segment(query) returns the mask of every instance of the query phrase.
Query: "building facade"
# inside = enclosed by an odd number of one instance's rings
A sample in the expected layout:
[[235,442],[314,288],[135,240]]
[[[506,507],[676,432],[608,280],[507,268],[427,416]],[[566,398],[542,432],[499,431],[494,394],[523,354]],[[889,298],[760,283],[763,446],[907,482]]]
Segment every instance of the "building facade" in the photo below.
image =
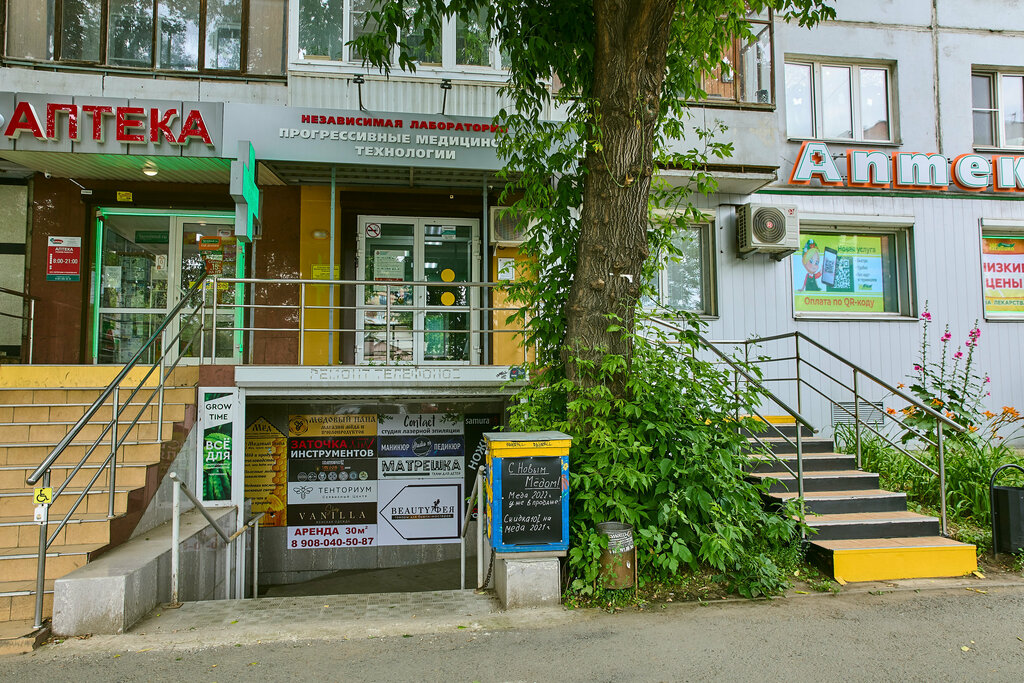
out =
[[[172,361],[206,366],[201,384],[243,389],[244,427],[298,439],[293,419],[313,415],[458,415],[454,426],[375,422],[376,447],[413,448],[416,437],[452,437],[468,473],[482,432],[501,425],[506,382],[528,356],[493,286],[517,276],[516,232],[502,217],[493,116],[504,106],[502,55],[478,22],[448,21],[437,50],[419,50],[416,73],[369,73],[348,41],[361,32],[369,3],[361,0],[5,0],[0,84],[0,287],[34,296],[31,328],[19,317],[0,321],[0,350],[7,360],[44,364],[120,366],[141,351],[152,362],[163,352],[146,344],[156,327],[206,273],[200,317],[180,317],[162,338]],[[976,321],[982,337],[974,359],[993,379],[987,406],[1024,404],[1016,353],[1024,315],[1024,58],[1014,48],[1024,34],[1024,11],[1006,3],[940,1],[868,2],[839,1],[836,20],[805,30],[768,15],[756,19],[754,40],[733,46],[727,68],[708,77],[707,99],[690,107],[694,127],[723,123],[735,155],[709,168],[719,183],[714,195],[696,198],[708,220],[691,228],[680,262],[667,263],[658,283],[660,302],[702,313],[711,339],[733,341],[799,331],[891,383],[910,375],[920,349],[921,316],[926,309],[962,345]],[[341,566],[421,560],[395,551],[286,559],[286,545],[300,540],[282,514],[278,536],[268,530],[267,583],[301,580]],[[778,390],[826,433],[843,420],[842,408],[783,387]],[[351,498],[334,525],[369,526],[362,501]],[[901,407],[891,396],[864,390],[858,411]],[[324,499],[303,510],[289,475],[288,515],[321,515]],[[4,313],[27,316],[30,304],[13,294],[0,294]],[[825,355],[817,382],[852,381]],[[780,343],[749,349],[749,354],[788,355]],[[760,234],[753,227],[763,207],[774,208]],[[681,173],[664,171],[669,182],[686,182]]]

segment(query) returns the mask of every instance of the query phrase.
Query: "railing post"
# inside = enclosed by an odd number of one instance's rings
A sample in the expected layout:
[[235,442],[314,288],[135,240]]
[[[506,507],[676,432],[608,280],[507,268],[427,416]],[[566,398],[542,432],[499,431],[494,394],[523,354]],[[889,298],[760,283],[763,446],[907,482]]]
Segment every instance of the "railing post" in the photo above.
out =
[[118,445],[118,419],[119,397],[119,385],[115,385],[112,394],[111,437],[111,452],[109,461],[110,465],[108,480],[109,487],[108,512],[108,518],[112,519],[115,515],[116,468]]
[[[164,374],[165,368],[165,361],[167,353],[166,342],[166,329],[161,334],[161,351],[159,361],[159,368],[160,380],[158,390],[158,405],[157,426],[158,432],[157,437],[157,441],[162,441],[164,398],[164,389],[166,378]],[[202,363],[202,356],[200,355],[200,363]]]
[[[391,308],[390,285],[385,285],[386,289],[386,304],[385,327],[385,348],[386,354],[385,365],[390,365],[391,329]],[[414,334],[413,343],[415,349],[415,336]],[[416,316],[414,312],[413,319],[414,321]],[[412,299],[415,301],[415,294]]]
[[34,352],[34,331],[35,309],[35,299],[29,299],[29,333],[28,356],[29,365],[33,364]]
[[258,590],[259,580],[258,576],[259,566],[259,529],[262,520],[257,520],[253,527],[253,551],[252,566],[253,576],[252,581],[253,599],[258,599]]
[[299,366],[304,365],[304,348],[305,326],[305,315],[306,285],[303,281],[300,285],[299,318]]
[[172,532],[171,555],[171,602],[174,606],[180,604],[179,593],[179,576],[180,568],[179,564],[180,560],[179,556],[180,534],[180,482],[172,480]]
[[[48,505],[45,518],[40,522],[37,568],[34,624],[34,628],[41,628],[43,624],[43,608],[45,587],[46,559],[48,527]],[[42,480],[42,488],[50,488],[50,471],[46,470]]]
[[232,572],[232,566],[234,563],[232,559],[232,541],[225,541],[225,552],[224,556],[225,562],[225,591],[224,600],[230,600],[232,592],[231,589],[232,580],[231,576]]
[[947,522],[946,488],[944,452],[943,429],[943,424],[941,420],[937,420],[937,453],[939,472],[940,502],[941,528],[941,533],[944,537],[948,535]]
[[483,541],[484,531],[483,527],[484,523],[484,515],[482,502],[484,489],[483,477],[485,470],[485,466],[479,466],[477,473],[477,479],[480,483],[480,492],[477,504],[477,525],[476,529],[477,533],[477,588],[481,589],[486,587],[482,585],[484,580],[484,569],[483,565],[484,545]]
[[797,412],[803,414],[802,401],[801,361],[800,350],[800,340],[799,335],[794,335],[795,355],[795,370],[797,398]]
[[[216,364],[217,358],[217,335],[216,335],[218,304],[218,284],[215,278],[212,285],[213,295],[211,333],[211,364]],[[205,313],[201,316],[205,319]]]
[[862,470],[862,453],[861,424],[859,406],[860,406],[859,391],[859,375],[858,370],[854,367],[853,372],[854,408],[854,413],[855,423],[854,427],[855,433],[856,465],[858,470]]
[[[802,425],[798,420],[796,423],[796,448],[797,470],[797,481],[799,508],[799,515],[801,524],[805,524],[805,492],[804,487],[803,462]],[[805,532],[802,528],[800,536],[805,537]]]

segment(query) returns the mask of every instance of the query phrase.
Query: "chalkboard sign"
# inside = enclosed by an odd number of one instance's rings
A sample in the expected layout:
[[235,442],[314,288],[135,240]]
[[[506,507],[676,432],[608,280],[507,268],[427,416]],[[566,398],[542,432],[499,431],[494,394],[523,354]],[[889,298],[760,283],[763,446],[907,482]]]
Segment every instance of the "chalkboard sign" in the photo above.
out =
[[562,472],[562,457],[517,457],[500,459],[503,504],[503,513],[501,519],[501,535],[504,545],[527,545],[531,546],[562,542],[563,533]]

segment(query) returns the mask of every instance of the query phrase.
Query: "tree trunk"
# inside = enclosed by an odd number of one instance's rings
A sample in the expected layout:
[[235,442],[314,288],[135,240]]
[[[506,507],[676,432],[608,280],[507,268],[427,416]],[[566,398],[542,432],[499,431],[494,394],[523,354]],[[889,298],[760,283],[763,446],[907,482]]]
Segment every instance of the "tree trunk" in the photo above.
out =
[[[649,194],[653,170],[653,143],[670,34],[670,25],[677,3],[671,0],[594,0],[595,44],[593,93],[596,121],[601,133],[600,148],[592,144],[585,161],[587,172],[579,226],[578,259],[568,305],[566,363],[567,376],[585,387],[596,383],[588,367],[598,368],[607,354],[622,356],[626,362],[625,368],[614,376],[609,386],[615,396],[625,396],[625,380],[632,361],[632,344],[628,336],[635,328],[634,312],[641,287],[641,271],[649,252],[647,236]],[[616,325],[621,329],[609,332],[610,325]]]

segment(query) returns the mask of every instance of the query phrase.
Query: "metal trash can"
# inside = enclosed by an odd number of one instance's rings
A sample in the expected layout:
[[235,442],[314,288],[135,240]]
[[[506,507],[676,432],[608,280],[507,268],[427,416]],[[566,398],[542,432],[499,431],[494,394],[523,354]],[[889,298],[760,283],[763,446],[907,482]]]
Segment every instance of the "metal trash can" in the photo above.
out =
[[615,589],[632,588],[636,582],[636,552],[633,540],[633,529],[631,525],[619,522],[603,522],[596,525],[598,533],[608,538],[608,547],[602,550],[600,560],[602,577],[606,588]]
[[1002,486],[995,486],[996,476],[1002,471],[1009,468],[1017,469],[1024,473],[1024,467],[1014,464],[1008,464],[1000,467],[994,471],[990,480],[990,494],[993,546],[993,554],[1006,553],[1018,554],[1024,547],[1024,487]]

